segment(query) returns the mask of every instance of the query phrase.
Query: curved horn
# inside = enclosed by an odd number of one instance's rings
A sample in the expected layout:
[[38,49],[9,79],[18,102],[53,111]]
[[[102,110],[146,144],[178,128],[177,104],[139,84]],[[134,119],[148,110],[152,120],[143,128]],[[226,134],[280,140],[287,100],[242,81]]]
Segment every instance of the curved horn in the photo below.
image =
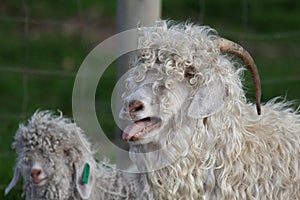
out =
[[261,107],[260,103],[261,95],[261,90],[260,79],[256,65],[254,62],[253,58],[251,56],[243,47],[238,44],[226,39],[222,38],[218,38],[214,40],[214,41],[219,49],[223,52],[229,53],[234,55],[240,58],[245,64],[247,68],[250,72],[252,77],[255,89],[256,101],[256,107],[258,115],[262,114],[261,113]]

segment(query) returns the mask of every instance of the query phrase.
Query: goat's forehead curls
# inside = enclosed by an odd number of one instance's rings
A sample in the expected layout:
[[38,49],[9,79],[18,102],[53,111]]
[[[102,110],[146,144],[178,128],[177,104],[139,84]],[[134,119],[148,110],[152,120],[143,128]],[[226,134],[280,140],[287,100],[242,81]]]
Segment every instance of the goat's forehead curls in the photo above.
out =
[[188,53],[198,53],[192,51],[213,51],[215,46],[213,40],[219,37],[217,34],[216,30],[213,29],[207,26],[202,26],[186,23],[172,24],[172,22],[163,20],[164,21],[158,21],[154,26],[148,27],[143,27],[139,28],[139,37],[138,44],[140,48],[153,48],[169,50],[173,50],[177,53],[182,56],[188,56]]
[[87,142],[83,141],[80,136],[81,132],[83,132],[78,126],[69,119],[62,116],[62,112],[60,115],[55,115],[49,111],[36,111],[33,115],[26,123],[20,125],[18,130],[15,136],[15,143],[12,145],[15,149],[28,147],[32,150],[40,148],[55,151],[55,147],[63,144],[66,145],[69,143],[72,144],[78,144],[82,143],[87,144]]
[[219,54],[219,50],[216,46],[213,41],[214,39],[218,38],[217,32],[213,29],[207,26],[201,26],[185,23],[175,24],[171,22],[167,21],[159,21],[152,27],[143,27],[139,29],[140,33],[138,43],[138,48],[147,48],[163,50],[171,52],[177,54],[185,60],[194,61],[206,59],[211,59],[216,58]]
[[130,77],[135,77],[135,82],[141,82],[145,77],[145,73],[150,70],[162,75],[157,77],[157,81],[163,79],[163,74],[168,74],[169,76],[176,76],[180,81],[186,76],[198,75],[198,78],[203,77],[209,78],[212,69],[220,68],[219,71],[223,70],[220,66],[216,64],[219,58],[220,51],[212,40],[218,37],[215,30],[205,26],[199,26],[191,24],[172,24],[168,21],[159,21],[152,27],[143,27],[139,28],[140,32],[138,43],[139,50],[131,63],[133,68]]

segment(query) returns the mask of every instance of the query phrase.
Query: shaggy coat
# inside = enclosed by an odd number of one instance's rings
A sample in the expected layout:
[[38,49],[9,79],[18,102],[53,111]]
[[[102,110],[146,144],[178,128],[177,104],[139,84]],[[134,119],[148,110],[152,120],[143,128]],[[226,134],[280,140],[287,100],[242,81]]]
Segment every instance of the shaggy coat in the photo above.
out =
[[[24,178],[23,193],[27,200],[75,200],[88,199],[92,200],[107,199],[153,199],[148,185],[145,178],[141,175],[130,174],[115,170],[114,168],[105,161],[97,163],[94,159],[90,144],[85,137],[82,130],[69,120],[61,115],[57,116],[48,111],[37,111],[26,124],[21,124],[15,136],[15,141],[12,146],[16,151],[18,157],[14,171],[14,177],[5,192],[7,194],[18,181],[21,176]],[[86,173],[87,178],[87,182],[83,183],[84,168],[87,163],[90,168],[89,173]]]
[[156,194],[159,199],[221,199],[225,200],[256,199],[300,199],[300,115],[291,108],[289,103],[276,98],[262,106],[262,115],[257,115],[255,107],[252,103],[247,102],[242,85],[242,78],[243,66],[230,55],[221,53],[214,42],[218,36],[214,30],[208,27],[188,24],[171,25],[165,21],[160,21],[153,27],[140,27],[139,47],[141,49],[133,60],[127,81],[127,89],[123,96],[124,105],[120,113],[121,118],[133,121],[124,130],[123,139],[128,140],[130,144],[131,158],[141,171],[149,171],[148,178]]

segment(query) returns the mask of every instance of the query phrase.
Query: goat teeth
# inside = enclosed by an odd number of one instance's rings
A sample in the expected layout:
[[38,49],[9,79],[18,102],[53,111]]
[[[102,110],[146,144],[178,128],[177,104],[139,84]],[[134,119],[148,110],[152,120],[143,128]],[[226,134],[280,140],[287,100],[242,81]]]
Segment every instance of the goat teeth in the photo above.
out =
[[145,127],[143,130],[135,134],[134,137],[140,137],[140,136],[145,134],[147,130],[146,129]]
[[140,131],[133,136],[133,137],[140,138],[140,137],[145,135],[149,132],[150,132],[154,129],[158,128],[160,126],[159,124],[155,124],[150,126],[145,127]]
[[137,133],[133,136],[135,137],[139,137],[141,134],[141,132]]

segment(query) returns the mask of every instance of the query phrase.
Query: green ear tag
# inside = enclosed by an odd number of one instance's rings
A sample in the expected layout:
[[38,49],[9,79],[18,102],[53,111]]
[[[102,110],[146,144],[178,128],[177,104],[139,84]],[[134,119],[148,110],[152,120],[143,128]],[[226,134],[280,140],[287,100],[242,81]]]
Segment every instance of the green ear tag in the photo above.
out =
[[89,179],[90,171],[90,166],[87,162],[84,167],[84,169],[82,177],[82,182],[83,184],[87,184]]

